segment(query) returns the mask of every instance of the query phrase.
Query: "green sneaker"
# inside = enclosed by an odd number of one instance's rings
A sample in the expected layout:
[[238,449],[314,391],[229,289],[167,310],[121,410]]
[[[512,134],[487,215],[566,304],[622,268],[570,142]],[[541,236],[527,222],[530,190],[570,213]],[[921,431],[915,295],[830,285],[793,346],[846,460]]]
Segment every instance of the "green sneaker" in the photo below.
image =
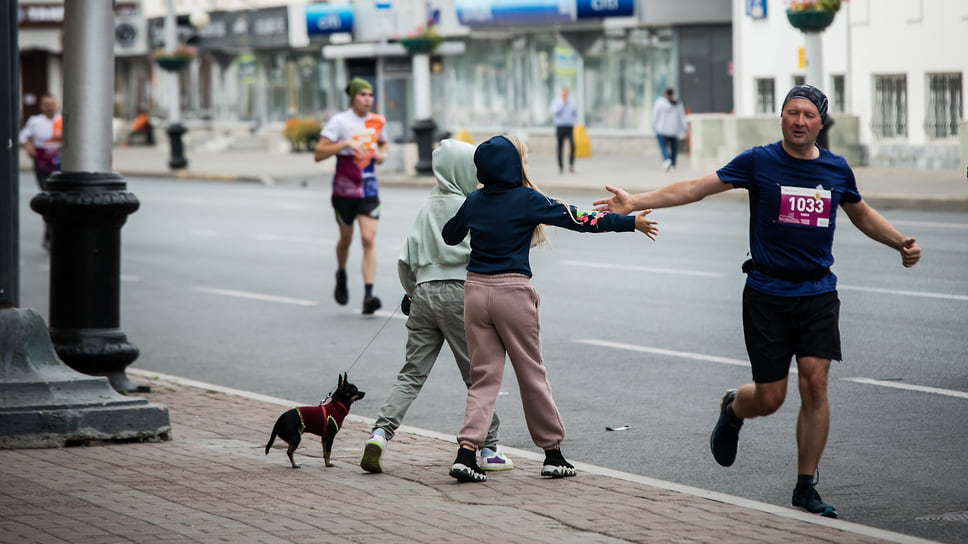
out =
[[383,472],[381,460],[382,454],[387,442],[383,436],[377,433],[373,433],[365,443],[363,456],[360,465],[365,471],[373,473],[379,473]]

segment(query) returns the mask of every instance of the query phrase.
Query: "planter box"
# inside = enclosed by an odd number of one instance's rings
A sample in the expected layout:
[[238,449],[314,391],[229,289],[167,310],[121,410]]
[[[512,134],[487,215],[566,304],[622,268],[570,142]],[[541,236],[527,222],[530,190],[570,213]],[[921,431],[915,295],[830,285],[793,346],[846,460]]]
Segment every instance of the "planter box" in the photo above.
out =
[[835,16],[834,12],[822,10],[787,10],[787,17],[792,26],[805,32],[820,32],[827,28],[833,21]]

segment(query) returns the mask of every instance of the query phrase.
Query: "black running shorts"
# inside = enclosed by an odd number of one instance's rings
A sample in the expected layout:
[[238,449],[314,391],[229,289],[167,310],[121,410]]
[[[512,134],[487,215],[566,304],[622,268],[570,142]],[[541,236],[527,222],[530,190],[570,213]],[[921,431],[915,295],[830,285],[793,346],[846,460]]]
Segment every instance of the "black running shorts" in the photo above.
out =
[[351,226],[357,215],[362,215],[378,219],[380,214],[380,201],[378,196],[374,196],[361,198],[355,198],[332,196],[331,202],[335,212],[335,218],[339,225],[344,227]]
[[746,286],[743,295],[743,320],[745,341],[752,368],[753,379],[757,383],[771,383],[787,377],[792,357],[815,357],[834,360],[842,360],[839,326],[840,301],[836,292],[800,297],[780,297],[759,292]]

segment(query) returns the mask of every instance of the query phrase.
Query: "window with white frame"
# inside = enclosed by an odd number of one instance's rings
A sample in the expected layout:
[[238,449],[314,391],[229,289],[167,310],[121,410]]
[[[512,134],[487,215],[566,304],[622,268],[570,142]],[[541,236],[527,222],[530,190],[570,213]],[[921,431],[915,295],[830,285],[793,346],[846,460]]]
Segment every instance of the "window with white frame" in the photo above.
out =
[[934,73],[927,75],[927,81],[926,108],[924,126],[927,137],[941,139],[957,136],[963,108],[962,91],[962,73]]
[[772,114],[776,112],[775,84],[773,78],[755,78],[756,94],[756,98],[755,113],[760,114]]
[[906,75],[902,74],[874,75],[874,93],[872,109],[871,129],[874,136],[880,138],[902,138],[908,136]]
[[842,112],[846,111],[845,75],[833,75],[831,78],[830,107],[830,112]]
[[806,84],[806,80],[805,76],[801,75],[794,75],[793,78],[793,85],[794,87],[799,86],[801,86]]

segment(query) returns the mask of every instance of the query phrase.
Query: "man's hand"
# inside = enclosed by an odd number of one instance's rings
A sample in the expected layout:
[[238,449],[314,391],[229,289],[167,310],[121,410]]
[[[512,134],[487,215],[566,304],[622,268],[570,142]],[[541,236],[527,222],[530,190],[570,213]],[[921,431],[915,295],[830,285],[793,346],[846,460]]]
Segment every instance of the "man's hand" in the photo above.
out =
[[[593,202],[595,211],[607,211],[612,213],[616,213],[624,215],[630,213],[633,209],[630,196],[625,190],[606,185],[605,189],[613,193],[613,197],[606,199],[600,199]],[[635,222],[638,224],[638,220]]]
[[651,209],[647,209],[636,215],[635,220],[635,229],[641,232],[654,241],[655,237],[658,233],[658,222],[650,219],[646,216],[654,210]]
[[903,267],[909,268],[915,265],[919,261],[921,253],[920,247],[917,244],[915,238],[906,238],[904,241],[902,247],[898,250],[901,254]]

